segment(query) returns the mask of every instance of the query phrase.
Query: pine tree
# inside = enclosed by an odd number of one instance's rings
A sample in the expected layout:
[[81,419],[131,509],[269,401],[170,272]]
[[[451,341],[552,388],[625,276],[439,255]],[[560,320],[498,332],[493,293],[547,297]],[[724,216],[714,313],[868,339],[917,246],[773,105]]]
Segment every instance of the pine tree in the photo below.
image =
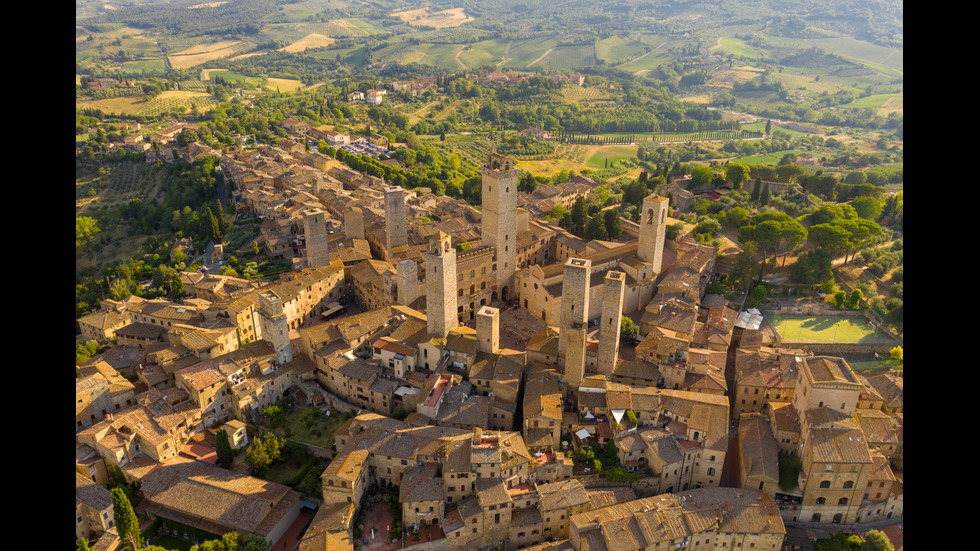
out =
[[138,520],[130,502],[123,489],[117,486],[111,490],[111,494],[113,505],[113,511],[114,519],[120,539],[128,551],[137,551],[142,545],[142,535],[139,526]]
[[604,240],[608,238],[604,217],[603,215],[597,213],[596,215],[590,218],[585,230],[585,236],[586,240]]

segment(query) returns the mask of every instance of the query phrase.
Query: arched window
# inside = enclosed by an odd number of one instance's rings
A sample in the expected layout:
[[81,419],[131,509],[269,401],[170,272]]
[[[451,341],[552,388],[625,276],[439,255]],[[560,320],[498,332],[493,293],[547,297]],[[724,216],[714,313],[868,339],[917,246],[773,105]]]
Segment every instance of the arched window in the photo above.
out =
[[838,502],[838,505],[847,505],[848,499],[849,498],[844,497],[842,498],[840,498]]
[[825,480],[820,482],[819,488],[830,488],[830,481]]
[[849,489],[853,487],[854,483],[853,481],[846,481],[845,483],[844,481],[843,488],[845,489]]
[[839,513],[835,515],[834,516],[832,522],[835,524],[840,524],[842,521],[843,515]]
[[826,500],[824,497],[821,497],[817,498],[815,503],[818,505],[822,505],[825,504]]
[[821,518],[821,517],[820,513],[815,513],[811,518],[810,522],[815,523],[816,523],[820,522]]

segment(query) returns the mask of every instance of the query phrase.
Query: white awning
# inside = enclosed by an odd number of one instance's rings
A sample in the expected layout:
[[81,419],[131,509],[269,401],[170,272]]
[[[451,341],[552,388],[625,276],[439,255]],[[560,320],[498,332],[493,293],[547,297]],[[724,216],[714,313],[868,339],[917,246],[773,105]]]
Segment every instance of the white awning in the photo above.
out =
[[582,441],[590,436],[590,432],[585,429],[581,429],[575,433]]
[[625,413],[626,409],[613,409],[611,411],[613,415],[616,422],[619,423],[623,417]]
[[595,418],[592,414],[591,412],[587,412],[584,418],[589,419],[593,419]]

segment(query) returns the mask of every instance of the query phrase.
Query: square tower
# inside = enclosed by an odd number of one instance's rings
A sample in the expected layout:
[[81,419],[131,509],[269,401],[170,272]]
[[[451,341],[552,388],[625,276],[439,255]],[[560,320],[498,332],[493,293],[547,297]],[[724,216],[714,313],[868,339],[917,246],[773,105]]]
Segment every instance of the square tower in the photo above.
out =
[[326,216],[323,210],[318,208],[313,208],[306,210],[302,213],[306,251],[306,262],[308,267],[317,267],[329,265],[329,247],[326,224]]
[[617,363],[621,328],[621,321],[626,280],[624,272],[609,271],[606,276],[604,282],[600,324],[599,347],[597,361],[597,370],[600,374],[611,375]]
[[478,345],[478,351],[486,353],[496,353],[499,349],[499,323],[500,315],[498,309],[488,306],[484,306],[476,313],[476,326]]
[[393,258],[393,250],[398,247],[403,247],[408,245],[406,198],[405,190],[396,186],[386,186],[384,192],[385,226],[386,242],[388,259]]
[[365,239],[363,210],[358,207],[352,207],[344,211],[344,225],[345,233],[347,238]]
[[426,309],[428,332],[443,338],[452,330],[458,326],[457,307],[457,285],[456,255],[449,236],[442,232],[430,237],[429,248],[425,255]]
[[668,210],[668,198],[650,194],[643,201],[638,243],[637,256],[645,262],[652,263],[654,274],[660,274],[662,269],[662,261],[666,228],[666,217]]
[[515,168],[514,160],[506,156],[492,152],[489,156],[486,164],[481,168],[482,180],[482,214],[481,235],[482,243],[493,246],[495,250],[495,269],[499,294],[502,300],[513,299],[513,277],[516,269],[517,221],[517,208],[516,201],[519,170]]
[[569,258],[564,265],[562,282],[561,311],[559,334],[559,360],[565,356],[568,339],[568,330],[573,327],[587,327],[589,307],[589,290],[591,275],[591,259]]
[[288,321],[283,309],[282,299],[272,290],[258,294],[259,306],[257,313],[259,318],[259,338],[271,342],[276,353],[275,362],[279,365],[293,360],[290,341]]
[[413,259],[406,259],[396,263],[397,281],[397,303],[407,306],[411,305],[419,296],[418,265]]

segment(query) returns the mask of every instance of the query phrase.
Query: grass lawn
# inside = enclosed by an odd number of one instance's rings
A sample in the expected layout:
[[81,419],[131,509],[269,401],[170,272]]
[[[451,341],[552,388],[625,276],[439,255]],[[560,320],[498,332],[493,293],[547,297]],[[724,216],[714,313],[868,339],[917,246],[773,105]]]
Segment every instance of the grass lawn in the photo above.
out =
[[797,316],[775,315],[773,320],[777,330],[785,341],[794,342],[833,343],[859,343],[866,344],[879,343],[883,344],[893,342],[889,338],[877,335],[875,329],[869,326],[863,318],[847,316]]
[[853,371],[860,372],[866,371],[893,370],[903,370],[903,361],[899,360],[883,359],[884,360],[868,361],[853,361],[847,362]]
[[333,410],[330,416],[323,414],[313,407],[295,408],[283,416],[281,425],[275,428],[276,433],[283,437],[288,434],[290,439],[329,449],[334,443],[334,434],[336,430],[344,421],[344,416]]

